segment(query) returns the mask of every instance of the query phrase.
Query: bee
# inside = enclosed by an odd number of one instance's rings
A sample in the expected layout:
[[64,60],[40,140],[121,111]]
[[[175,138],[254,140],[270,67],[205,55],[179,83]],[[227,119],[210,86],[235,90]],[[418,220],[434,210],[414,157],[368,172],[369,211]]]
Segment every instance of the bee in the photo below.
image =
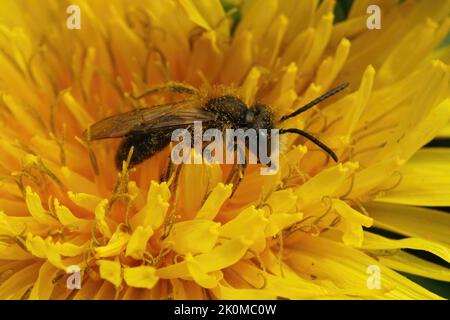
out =
[[137,108],[130,111],[105,118],[90,126],[83,134],[83,138],[88,141],[116,138],[123,138],[116,153],[115,160],[116,167],[120,170],[124,161],[128,158],[130,150],[133,146],[133,152],[128,160],[131,168],[150,158],[170,144],[172,132],[177,129],[188,129],[192,127],[195,121],[201,121],[204,129],[213,128],[221,130],[230,129],[264,129],[269,130],[279,128],[279,134],[297,134],[309,140],[315,144],[337,162],[338,158],[331,149],[307,131],[295,128],[282,128],[283,122],[301,114],[326,99],[346,88],[349,84],[345,83],[329,91],[293,112],[277,119],[269,106],[259,103],[248,106],[237,96],[229,94],[199,100],[199,92],[194,88],[175,83],[170,83],[167,85],[154,88],[134,98],[138,100],[147,95],[167,91],[187,95],[191,97],[176,102],[146,107]]

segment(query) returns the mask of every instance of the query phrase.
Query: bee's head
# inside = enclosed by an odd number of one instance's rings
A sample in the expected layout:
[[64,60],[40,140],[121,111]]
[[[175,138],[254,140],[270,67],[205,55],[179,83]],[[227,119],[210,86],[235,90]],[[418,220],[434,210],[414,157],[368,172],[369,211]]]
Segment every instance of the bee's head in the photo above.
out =
[[255,103],[252,107],[248,109],[246,115],[245,120],[247,127],[257,129],[269,129],[273,127],[273,116],[268,106],[260,103]]

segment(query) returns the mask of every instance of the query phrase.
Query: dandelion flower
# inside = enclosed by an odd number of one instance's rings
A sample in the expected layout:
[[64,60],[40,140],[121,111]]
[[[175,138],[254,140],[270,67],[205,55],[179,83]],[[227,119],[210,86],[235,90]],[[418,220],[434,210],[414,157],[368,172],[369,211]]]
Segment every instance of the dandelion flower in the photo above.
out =
[[[437,295],[404,277],[400,272],[450,282],[450,270],[415,256],[402,249],[424,250],[450,263],[450,216],[432,207],[450,206],[450,151],[445,149],[420,149],[437,135],[449,133],[449,47],[437,49],[449,30],[450,1],[378,1],[382,14],[382,29],[368,30],[366,8],[372,1],[355,1],[346,20],[334,24],[334,1],[261,0],[238,1],[240,22],[233,22],[218,0],[117,1],[70,1],[80,7],[80,29],[66,28],[68,2],[55,0],[34,6],[25,1],[3,0],[0,16],[0,176],[0,299],[327,299],[331,298],[406,299],[438,299]],[[224,182],[231,169],[223,164],[182,165],[178,177],[161,178],[168,164],[168,148],[133,169],[116,170],[113,159],[118,140],[84,143],[81,132],[100,119],[138,106],[160,104],[178,98],[175,94],[155,95],[136,102],[129,97],[169,81],[181,82],[198,88],[207,86],[231,88],[248,104],[260,100],[282,116],[339,84],[349,82],[351,87],[316,108],[288,121],[290,127],[310,130],[339,155],[337,164],[310,142],[290,136],[284,139],[278,174],[261,176],[257,165],[250,166],[235,194],[230,198],[232,187]],[[66,272],[71,265],[80,268],[81,288],[72,290],[65,285],[72,274]],[[395,240],[378,235],[371,227],[393,231],[405,237]],[[371,286],[369,269],[378,268],[380,279]]]

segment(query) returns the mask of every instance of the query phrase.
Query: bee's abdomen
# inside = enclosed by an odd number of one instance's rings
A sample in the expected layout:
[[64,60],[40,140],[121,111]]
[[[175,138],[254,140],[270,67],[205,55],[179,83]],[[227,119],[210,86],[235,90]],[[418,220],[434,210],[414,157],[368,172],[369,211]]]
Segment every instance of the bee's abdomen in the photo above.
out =
[[169,144],[171,137],[171,132],[159,131],[161,132],[154,132],[149,134],[131,135],[125,138],[121,143],[117,151],[115,159],[116,166],[118,170],[122,170],[123,161],[127,160],[131,147],[134,147],[133,150],[129,165],[132,167],[150,158]]

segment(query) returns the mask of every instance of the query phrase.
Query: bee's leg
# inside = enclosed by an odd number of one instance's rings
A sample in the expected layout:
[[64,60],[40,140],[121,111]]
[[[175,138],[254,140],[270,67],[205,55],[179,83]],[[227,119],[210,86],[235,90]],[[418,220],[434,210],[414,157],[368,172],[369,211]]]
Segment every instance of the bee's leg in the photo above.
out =
[[172,176],[173,168],[172,161],[170,160],[170,156],[169,154],[169,159],[167,162],[166,168],[164,170],[161,174],[159,178],[159,182],[169,181],[171,174]]
[[171,170],[172,172],[167,181],[169,182],[171,192],[174,193],[176,192],[178,186],[178,182],[181,172],[183,165],[184,164],[180,164],[175,166],[174,170]]
[[[175,168],[177,171],[179,166],[180,167],[182,166],[180,165],[174,165],[172,161],[172,148],[173,146],[171,141],[169,144],[169,152],[167,164],[165,171],[166,172],[163,172],[160,178],[160,181],[169,181],[173,174]],[[186,130],[191,131],[192,127],[190,126],[189,125],[186,129]]]
[[183,163],[175,166],[175,170],[172,174],[168,182],[169,189],[172,196],[173,201],[173,205],[172,207],[166,216],[163,226],[163,233],[161,237],[161,241],[168,237],[171,231],[177,217],[176,215],[176,211],[178,200],[178,183],[181,173],[183,167]]
[[244,178],[247,166],[247,162],[246,162],[242,164],[238,164],[234,165],[232,172],[230,175],[232,179],[229,183],[233,183],[232,194],[231,192],[230,198],[232,198],[237,190],[243,178]]
[[[230,198],[232,198],[243,178],[245,174],[247,166],[247,157],[244,158],[244,163],[240,164],[239,163],[234,165],[226,183],[229,184],[233,184],[232,194],[231,192]],[[239,147],[239,146],[235,144],[234,146],[235,150],[236,151]],[[246,146],[244,155],[248,152],[248,148]],[[237,161],[237,156],[236,159]]]
[[173,172],[173,166],[171,157],[171,153],[169,151],[169,154],[167,164],[164,172],[162,172],[160,178],[160,182],[166,181],[170,181],[169,180]]
[[147,96],[167,92],[185,94],[193,95],[198,94],[198,90],[195,88],[191,86],[182,83],[174,82],[168,82],[167,84],[154,86],[148,89],[142,93],[136,96],[135,95],[131,95],[130,97],[135,100],[139,100],[144,97]]

